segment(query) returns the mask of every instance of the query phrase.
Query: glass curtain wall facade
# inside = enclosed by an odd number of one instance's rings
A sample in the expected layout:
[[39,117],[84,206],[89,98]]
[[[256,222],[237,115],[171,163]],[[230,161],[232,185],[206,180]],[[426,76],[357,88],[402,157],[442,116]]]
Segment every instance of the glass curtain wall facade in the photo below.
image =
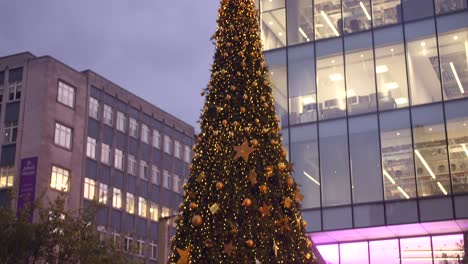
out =
[[468,104],[468,0],[255,0],[260,12],[261,35],[266,58],[271,72],[277,104],[291,161],[295,163],[294,175],[304,194],[303,215],[309,223],[307,230],[313,232],[468,218]]

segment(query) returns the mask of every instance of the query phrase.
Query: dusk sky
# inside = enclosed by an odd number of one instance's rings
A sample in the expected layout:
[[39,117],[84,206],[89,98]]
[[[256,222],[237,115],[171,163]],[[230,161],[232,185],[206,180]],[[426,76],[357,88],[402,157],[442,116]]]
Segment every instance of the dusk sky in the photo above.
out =
[[16,0],[14,1],[2,1],[0,21],[3,26],[0,30],[0,57],[20,52],[29,51],[38,56],[49,55],[80,71],[90,69],[192,125],[198,130],[198,120],[203,101],[200,92],[206,86],[210,76],[210,67],[214,50],[210,39],[216,28],[217,9],[219,4],[218,0],[97,0],[64,1],[60,0]]

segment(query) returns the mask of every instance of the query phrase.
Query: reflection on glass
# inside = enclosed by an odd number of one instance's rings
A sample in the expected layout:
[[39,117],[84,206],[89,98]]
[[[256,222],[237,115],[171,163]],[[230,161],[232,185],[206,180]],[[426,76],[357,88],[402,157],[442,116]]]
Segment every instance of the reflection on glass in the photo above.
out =
[[400,240],[401,254],[401,258],[402,264],[413,264],[428,263],[432,263],[432,257],[431,242],[430,237],[418,237],[414,238],[408,238]]
[[413,152],[410,122],[410,118],[408,110],[400,110],[400,111],[380,113],[381,148],[383,172],[385,200],[404,199],[408,199],[416,197],[416,192],[414,171]]
[[320,207],[320,185],[319,166],[318,149],[317,128],[316,124],[311,124],[313,125],[302,126],[291,128],[291,160],[295,163],[293,175],[297,183],[301,186],[301,190],[304,195],[304,199],[302,202],[302,208],[305,209]]
[[438,263],[457,264],[462,263],[465,254],[464,251],[464,239],[463,234],[457,234],[453,235],[436,236],[432,237],[432,243],[434,254],[434,263]]
[[435,195],[447,195],[451,192],[447,154],[445,130],[442,105],[439,104],[412,109],[412,115],[415,159],[418,188],[418,195],[421,197]]
[[328,245],[319,245],[318,244],[317,249],[322,257],[325,259],[327,264],[338,264],[340,259],[339,260],[339,255],[338,244],[332,244]]
[[264,50],[268,50],[272,49],[279,48],[286,46],[286,21],[285,8],[268,11],[263,11],[261,17],[261,37]]
[[377,107],[375,103],[376,102],[375,85],[375,78],[372,45],[372,38],[371,33],[366,33],[346,37],[344,43],[345,43],[346,81],[346,88],[348,115],[358,114],[376,111]]
[[343,0],[343,9],[344,29],[344,33],[347,34],[361,31],[370,29],[371,25],[371,19],[372,21],[371,15],[370,0],[362,0],[358,1],[354,0]]
[[440,101],[441,99],[439,61],[437,49],[436,39],[434,35],[435,31],[434,24],[434,20],[413,23],[407,26],[405,34],[408,42],[407,47],[407,62],[411,95],[411,105],[423,104]]
[[462,30],[439,34],[439,49],[442,77],[443,93],[445,99],[454,99],[468,96],[468,66],[467,62],[468,58],[468,30]]
[[434,12],[432,0],[431,1],[425,0],[426,1],[416,0],[402,0],[402,3],[404,18],[405,21],[415,20],[427,17],[432,17]]
[[287,153],[286,157],[288,161],[289,159],[289,128],[283,128],[281,131],[281,135],[282,141],[281,143],[283,148],[286,150]]
[[373,27],[377,27],[385,25],[394,24],[401,22],[401,7],[400,0],[372,0],[372,9]]
[[348,149],[347,130],[346,120],[336,120],[332,121],[319,123],[320,147],[320,164],[321,176],[322,198],[322,206],[333,206],[337,205],[350,204],[350,190],[349,167]]
[[316,39],[320,39],[340,36],[342,31],[341,5],[341,0],[314,0],[315,20],[315,33]]
[[395,26],[397,27],[388,28],[376,31],[374,35],[375,45],[375,68],[377,81],[378,97],[378,102],[379,110],[388,110],[397,108],[406,107],[409,105],[408,97],[407,78],[405,62],[405,56],[402,31],[401,26]]
[[285,6],[285,0],[261,0],[261,5],[262,11],[267,11],[284,8]]
[[367,263],[369,262],[368,255],[368,243],[366,242],[356,242],[354,243],[350,243],[340,244],[340,263],[343,264],[360,264]]
[[290,107],[290,124],[304,123],[318,120],[317,119],[317,104],[316,99],[315,76],[314,53],[314,49],[313,45],[302,45],[298,47],[289,48],[288,53],[288,75],[289,85]]
[[286,52],[285,50],[276,50],[265,54],[265,58],[268,64],[273,91],[273,95],[275,100],[275,106],[276,112],[280,119],[281,125],[284,127],[288,125],[288,116],[287,85]]
[[447,13],[455,11],[462,9],[465,9],[467,6],[466,0],[435,0],[435,4],[436,14],[440,14]]
[[370,256],[370,263],[389,264],[400,264],[399,255],[399,250],[398,239],[392,240],[385,240],[373,241],[369,242]]
[[308,0],[287,0],[287,17],[288,41],[288,45],[292,45],[300,43],[312,41],[314,37],[313,26],[313,10],[312,1]]
[[346,116],[346,103],[345,99],[346,95],[345,90],[343,61],[342,50],[342,45],[340,39],[318,43],[316,48],[317,56],[317,78],[316,78],[318,90],[319,114],[319,119],[326,119],[342,117]]
[[452,178],[453,192],[456,193],[468,192],[468,101],[458,101],[456,102],[451,102],[446,104],[445,111],[447,123],[447,130],[448,136],[450,161],[451,165],[450,164]]
[[349,135],[350,155],[353,198],[353,203],[362,203],[382,200],[382,175],[380,163],[379,140],[378,124],[376,115],[371,115],[367,116],[359,117],[349,119]]

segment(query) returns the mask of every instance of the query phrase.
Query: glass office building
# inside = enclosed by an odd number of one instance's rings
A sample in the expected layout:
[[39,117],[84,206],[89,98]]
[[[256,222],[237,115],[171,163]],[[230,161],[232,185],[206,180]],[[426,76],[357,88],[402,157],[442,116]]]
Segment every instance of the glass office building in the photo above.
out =
[[468,217],[468,0],[261,0],[255,2],[260,11],[261,35],[274,89],[277,111],[281,118],[284,142],[295,169],[294,175],[304,194],[303,215],[309,223],[307,229],[322,255],[330,263],[462,263],[467,247]]

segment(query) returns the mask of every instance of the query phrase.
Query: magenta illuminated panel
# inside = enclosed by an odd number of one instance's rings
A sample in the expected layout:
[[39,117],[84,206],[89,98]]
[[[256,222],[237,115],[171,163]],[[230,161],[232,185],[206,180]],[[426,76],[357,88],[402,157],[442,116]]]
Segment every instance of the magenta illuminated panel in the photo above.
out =
[[338,244],[333,244],[331,245],[318,245],[317,248],[324,260],[326,260],[327,264],[339,264],[339,257]]
[[340,244],[340,250],[341,264],[359,264],[368,263],[368,243],[366,242],[355,242],[357,243],[352,243]]
[[432,256],[430,236],[425,237],[407,238],[400,240],[401,252],[402,264],[411,264],[432,263]]
[[462,260],[464,256],[464,252],[463,247],[464,247],[463,236],[462,234],[454,234],[456,235],[434,236],[432,239],[434,255],[435,263],[441,262],[443,264],[445,260],[448,263],[462,263],[457,261]]
[[399,257],[399,250],[398,239],[393,239],[391,240],[385,240],[373,241],[369,242],[371,263],[390,264],[400,264]]

